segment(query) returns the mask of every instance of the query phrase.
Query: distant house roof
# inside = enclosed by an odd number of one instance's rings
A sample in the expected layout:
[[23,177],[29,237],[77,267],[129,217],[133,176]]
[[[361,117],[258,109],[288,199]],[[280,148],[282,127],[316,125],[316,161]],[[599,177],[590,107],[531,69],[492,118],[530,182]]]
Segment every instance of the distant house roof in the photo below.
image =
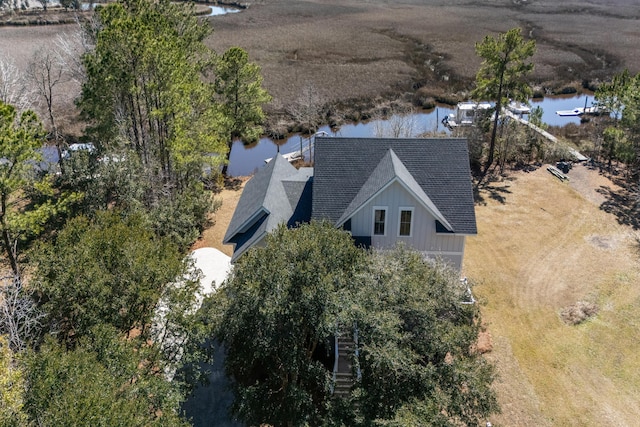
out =
[[303,222],[308,222],[310,218],[312,168],[305,168],[297,169],[281,156],[277,155],[246,184],[224,238],[223,243],[236,243],[232,261],[235,261],[241,254],[280,224],[286,224],[290,226]]
[[340,226],[360,207],[391,181],[396,180],[413,193],[448,231],[460,234],[477,234],[467,144],[466,139],[452,138],[406,139],[317,137],[315,141],[315,168],[313,186],[312,219],[327,220]]

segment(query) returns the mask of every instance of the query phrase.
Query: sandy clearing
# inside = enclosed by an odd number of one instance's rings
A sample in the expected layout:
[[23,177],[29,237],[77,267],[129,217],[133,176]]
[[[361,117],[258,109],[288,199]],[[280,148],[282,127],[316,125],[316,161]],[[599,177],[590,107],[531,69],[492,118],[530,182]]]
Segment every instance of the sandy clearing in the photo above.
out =
[[233,178],[233,182],[228,182],[220,192],[214,195],[215,198],[221,201],[221,207],[214,213],[208,217],[210,225],[204,231],[199,239],[192,245],[192,250],[207,247],[215,248],[227,255],[231,256],[233,252],[233,245],[224,245],[222,242],[228,226],[230,222],[243,189],[249,177]]

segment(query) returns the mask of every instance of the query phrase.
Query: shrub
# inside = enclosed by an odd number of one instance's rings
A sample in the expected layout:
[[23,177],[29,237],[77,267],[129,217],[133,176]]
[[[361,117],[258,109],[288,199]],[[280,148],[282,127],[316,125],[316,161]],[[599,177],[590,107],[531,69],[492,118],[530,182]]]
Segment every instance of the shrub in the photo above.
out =
[[598,313],[599,307],[595,303],[582,301],[579,301],[574,304],[564,308],[560,311],[560,316],[565,323],[569,325],[577,325],[584,322]]

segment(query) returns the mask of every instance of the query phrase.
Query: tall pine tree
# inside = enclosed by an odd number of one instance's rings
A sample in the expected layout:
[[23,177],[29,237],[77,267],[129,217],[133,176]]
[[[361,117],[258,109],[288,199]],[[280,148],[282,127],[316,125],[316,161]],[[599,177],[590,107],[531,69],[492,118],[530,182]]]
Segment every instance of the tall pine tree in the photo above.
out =
[[183,190],[200,175],[204,164],[223,160],[210,154],[225,154],[226,147],[218,132],[221,122],[219,114],[212,102],[209,86],[202,80],[202,73],[211,64],[213,53],[202,43],[211,30],[198,21],[193,12],[193,6],[164,0],[125,0],[99,9],[100,24],[95,35],[96,48],[84,57],[87,76],[79,103],[83,115],[90,123],[89,132],[102,150],[111,151],[124,146],[134,151],[138,157],[149,188],[146,200],[148,205],[158,205],[162,197],[173,196]]
[[234,139],[240,139],[246,144],[256,142],[262,133],[262,124],[265,118],[262,105],[272,99],[262,85],[262,79],[259,66],[250,62],[246,51],[238,47],[231,47],[216,61],[216,69],[215,90],[223,118],[223,133],[228,145],[227,162],[224,166],[222,173],[226,175],[229,157]]
[[519,28],[514,28],[495,37],[486,36],[482,42],[476,44],[476,52],[484,60],[476,76],[476,87],[472,94],[475,99],[492,100],[496,102],[488,156],[484,170],[485,174],[493,163],[497,131],[502,107],[509,102],[509,99],[526,102],[533,92],[526,80],[527,75],[533,70],[534,64],[528,61],[535,52],[535,40],[525,41]]

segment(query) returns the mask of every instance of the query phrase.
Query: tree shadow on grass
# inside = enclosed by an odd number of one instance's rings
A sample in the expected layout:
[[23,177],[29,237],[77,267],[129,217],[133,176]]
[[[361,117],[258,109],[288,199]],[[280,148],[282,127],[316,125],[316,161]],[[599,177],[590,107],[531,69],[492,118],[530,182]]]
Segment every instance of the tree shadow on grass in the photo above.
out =
[[209,189],[215,194],[218,194],[224,190],[230,190],[237,191],[241,189],[244,180],[238,178],[232,177],[224,177],[222,182],[217,181],[209,182],[205,182],[205,186]]
[[619,224],[630,226],[635,230],[640,229],[640,200],[637,186],[619,182],[617,183],[622,186],[620,190],[612,190],[610,187],[602,186],[595,191],[603,195],[606,199],[600,206],[601,210],[615,215]]
[[508,177],[504,177],[497,181],[495,179],[489,178],[479,182],[475,182],[473,186],[474,200],[476,204],[482,204],[486,205],[487,201],[486,198],[495,200],[502,204],[506,203],[506,196],[512,193],[510,190],[510,183],[506,181],[513,181],[515,178]]
[[227,189],[236,191],[240,189],[242,185],[243,181],[242,179],[231,177],[226,177],[224,181],[224,188]]

